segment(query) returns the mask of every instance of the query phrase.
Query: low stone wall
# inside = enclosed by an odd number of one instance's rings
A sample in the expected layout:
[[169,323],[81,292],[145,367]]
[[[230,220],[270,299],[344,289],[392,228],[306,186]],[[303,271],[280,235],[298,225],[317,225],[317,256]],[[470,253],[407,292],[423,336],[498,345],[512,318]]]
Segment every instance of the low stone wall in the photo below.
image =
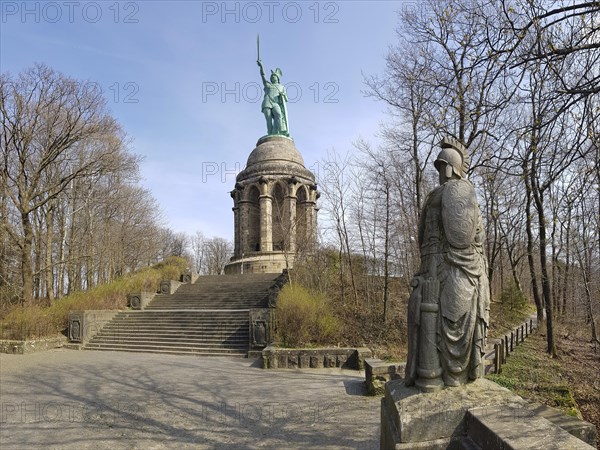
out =
[[291,349],[269,346],[262,351],[262,356],[263,368],[267,369],[326,368],[339,368],[359,370],[364,370],[364,364],[365,358],[370,358],[372,354],[371,350],[367,348],[337,348]]
[[0,340],[0,353],[17,354],[25,354],[48,350],[63,347],[69,340],[64,336],[59,336],[57,337],[34,340],[18,341],[20,340]]

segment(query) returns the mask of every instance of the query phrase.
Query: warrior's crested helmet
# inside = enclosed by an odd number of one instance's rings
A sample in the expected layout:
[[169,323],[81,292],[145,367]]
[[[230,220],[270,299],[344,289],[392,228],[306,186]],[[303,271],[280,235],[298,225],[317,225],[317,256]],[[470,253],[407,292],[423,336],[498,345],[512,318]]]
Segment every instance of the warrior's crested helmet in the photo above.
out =
[[454,172],[461,179],[466,177],[467,172],[469,168],[469,160],[467,150],[457,139],[451,137],[447,137],[442,140],[440,145],[442,149],[434,162],[435,168],[440,172],[442,163],[446,163],[446,175],[449,179]]
[[276,68],[275,70],[271,70],[271,78],[274,74],[277,78],[279,82],[281,80],[282,72],[280,68]]

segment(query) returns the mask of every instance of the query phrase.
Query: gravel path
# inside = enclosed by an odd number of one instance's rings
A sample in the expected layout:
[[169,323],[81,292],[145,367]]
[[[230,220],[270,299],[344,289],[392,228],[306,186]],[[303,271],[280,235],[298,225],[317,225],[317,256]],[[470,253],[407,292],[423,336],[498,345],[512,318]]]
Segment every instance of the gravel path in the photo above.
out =
[[364,396],[363,373],[334,369],[264,371],[247,359],[109,352],[53,350],[29,355],[0,355],[0,449],[157,449],[178,448],[211,449],[215,448],[238,449],[266,448],[273,449],[379,449],[379,421],[380,399]]

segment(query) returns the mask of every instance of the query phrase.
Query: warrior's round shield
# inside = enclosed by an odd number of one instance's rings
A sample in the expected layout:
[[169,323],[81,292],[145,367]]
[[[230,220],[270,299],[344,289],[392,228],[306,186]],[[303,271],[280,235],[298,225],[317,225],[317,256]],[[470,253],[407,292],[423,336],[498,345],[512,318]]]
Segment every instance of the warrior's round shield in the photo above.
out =
[[451,246],[459,248],[466,248],[471,245],[474,239],[477,227],[478,207],[475,192],[470,182],[466,180],[450,180],[446,184],[442,197],[442,220],[447,241]]

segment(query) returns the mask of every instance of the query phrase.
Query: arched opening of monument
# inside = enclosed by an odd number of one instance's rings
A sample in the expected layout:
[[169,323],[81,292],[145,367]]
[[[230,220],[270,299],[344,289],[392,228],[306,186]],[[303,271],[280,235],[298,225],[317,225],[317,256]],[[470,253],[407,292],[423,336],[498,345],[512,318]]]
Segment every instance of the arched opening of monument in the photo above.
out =
[[246,242],[246,252],[253,252],[260,251],[260,211],[259,198],[260,194],[258,188],[255,186],[251,186],[248,195],[248,225],[246,229],[248,233],[248,238]]
[[272,225],[273,245],[273,251],[280,251],[287,250],[289,239],[290,230],[289,223],[289,213],[286,204],[285,187],[279,182],[274,185],[272,193],[273,203],[272,211],[273,215]]

